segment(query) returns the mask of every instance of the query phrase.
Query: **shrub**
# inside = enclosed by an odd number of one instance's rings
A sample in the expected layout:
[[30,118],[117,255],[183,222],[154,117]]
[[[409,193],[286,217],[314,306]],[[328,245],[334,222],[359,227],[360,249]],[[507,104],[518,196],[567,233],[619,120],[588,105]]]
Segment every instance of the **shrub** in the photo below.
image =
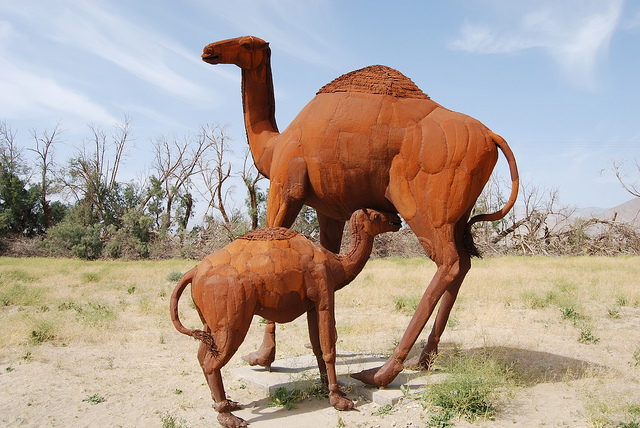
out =
[[453,417],[463,417],[472,422],[479,417],[492,418],[496,412],[495,402],[499,391],[508,385],[511,381],[511,373],[509,368],[505,367],[495,359],[483,354],[479,354],[466,357],[457,356],[445,369],[451,375],[441,383],[432,385],[422,395],[423,407],[431,407],[434,412],[430,419],[434,426],[446,426]]
[[49,341],[53,340],[55,336],[54,333],[54,327],[51,322],[43,320],[37,323],[30,335],[29,340],[32,344],[37,345]]
[[294,403],[303,399],[303,395],[301,391],[297,389],[288,390],[286,387],[281,387],[276,389],[274,393],[270,398],[271,400],[267,406],[270,407],[283,407],[288,410],[292,409]]

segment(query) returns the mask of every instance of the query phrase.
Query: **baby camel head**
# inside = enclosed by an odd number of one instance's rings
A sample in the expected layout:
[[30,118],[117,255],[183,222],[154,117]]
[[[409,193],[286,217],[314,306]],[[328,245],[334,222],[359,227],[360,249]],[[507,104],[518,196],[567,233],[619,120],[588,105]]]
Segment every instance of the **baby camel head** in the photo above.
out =
[[253,69],[261,65],[270,58],[270,51],[269,44],[260,38],[252,36],[245,36],[236,38],[224,40],[212,43],[206,46],[203,51],[202,60],[210,64],[234,64],[243,69]]
[[402,225],[401,220],[397,213],[385,213],[370,209],[362,209],[355,212],[352,216],[350,221],[355,224],[358,230],[362,229],[369,235],[374,236],[385,232],[398,231]]

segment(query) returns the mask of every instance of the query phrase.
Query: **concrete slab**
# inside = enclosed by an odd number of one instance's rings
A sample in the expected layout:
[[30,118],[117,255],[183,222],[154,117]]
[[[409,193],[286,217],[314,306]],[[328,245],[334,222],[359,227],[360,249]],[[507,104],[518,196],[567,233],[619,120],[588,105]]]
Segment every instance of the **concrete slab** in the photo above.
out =
[[[380,405],[394,404],[405,395],[402,389],[415,392],[428,384],[439,383],[445,374],[432,373],[428,374],[420,371],[404,370],[392,383],[381,389],[367,385],[348,376],[365,369],[381,366],[387,359],[380,356],[342,352],[337,355],[336,364],[336,371],[340,385],[351,399],[365,399]],[[289,390],[296,389],[302,390],[309,389],[312,383],[319,382],[319,377],[316,360],[312,354],[288,359],[276,360],[269,371],[261,367],[242,366],[230,370],[232,375],[242,380],[255,390],[261,393],[266,397],[273,393],[279,388],[284,387]]]

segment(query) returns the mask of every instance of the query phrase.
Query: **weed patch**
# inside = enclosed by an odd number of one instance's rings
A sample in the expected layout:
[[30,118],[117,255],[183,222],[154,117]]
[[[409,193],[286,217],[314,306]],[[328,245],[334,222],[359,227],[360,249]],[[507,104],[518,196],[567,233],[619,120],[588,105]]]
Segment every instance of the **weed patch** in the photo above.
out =
[[185,422],[186,421],[178,421],[175,416],[172,415],[168,412],[166,412],[160,416],[161,421],[162,425],[162,428],[186,428],[187,426]]
[[417,308],[420,301],[421,297],[417,296],[405,297],[407,296],[397,296],[393,298],[395,310],[396,311],[410,316],[414,314]]
[[82,276],[83,281],[86,282],[94,283],[99,282],[101,278],[99,274],[95,272],[91,272],[87,273],[83,273]]
[[55,329],[53,324],[49,321],[41,320],[35,326],[31,332],[29,338],[29,342],[34,345],[37,345],[49,341],[53,340],[55,337]]
[[94,405],[101,403],[106,401],[106,399],[102,396],[97,393],[93,394],[94,395],[89,396],[82,400],[83,402],[87,402]]
[[386,415],[390,414],[393,409],[393,405],[391,404],[387,404],[380,407],[374,412],[371,415],[384,417]]
[[270,407],[283,407],[288,410],[294,409],[294,403],[299,401],[303,399],[303,395],[301,391],[297,389],[288,390],[286,387],[281,387],[277,388],[273,395],[270,397],[270,401],[267,406]]
[[0,284],[0,306],[9,306],[13,305],[22,306],[36,306],[41,304],[43,294],[46,289],[44,287],[32,286],[28,286],[21,284],[12,284],[10,285]]
[[182,273],[178,271],[173,271],[169,273],[166,278],[168,282],[176,282],[180,280],[183,276],[183,273]]
[[591,330],[591,327],[587,326],[583,326],[580,330],[579,339],[578,337],[578,342],[585,344],[596,344],[598,343],[600,339],[593,334]]
[[433,385],[422,393],[422,406],[431,410],[430,426],[449,426],[451,420],[456,417],[463,417],[469,421],[473,421],[478,418],[493,418],[496,412],[495,402],[498,398],[498,394],[511,383],[511,369],[506,367],[496,359],[486,355],[479,354],[466,357],[453,357],[451,364],[446,364],[445,371],[451,375],[441,383]]

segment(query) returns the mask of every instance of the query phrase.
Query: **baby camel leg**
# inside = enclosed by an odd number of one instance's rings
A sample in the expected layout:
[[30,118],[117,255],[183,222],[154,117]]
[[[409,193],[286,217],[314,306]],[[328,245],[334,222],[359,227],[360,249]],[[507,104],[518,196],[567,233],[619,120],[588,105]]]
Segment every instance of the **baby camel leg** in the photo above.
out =
[[222,340],[205,325],[205,331],[213,335],[214,340],[218,347],[216,356],[204,343],[201,343],[198,352],[198,359],[212,394],[212,397],[215,403],[214,407],[218,413],[218,421],[223,427],[232,428],[247,426],[246,421],[232,414],[231,411],[240,408],[237,402],[227,400],[222,380],[220,369],[229,361],[245,338],[247,332],[251,321],[251,315],[247,313],[237,313],[227,322],[236,326],[236,334],[225,336],[226,340]]
[[328,388],[327,371],[326,365],[324,360],[320,341],[318,325],[318,314],[315,307],[307,312],[307,320],[310,340],[312,349],[317,361],[321,380],[324,387]]
[[337,336],[335,326],[334,303],[333,292],[330,292],[326,299],[328,302],[317,306],[319,335],[323,358],[326,365],[329,391],[330,404],[338,410],[351,410],[354,406],[352,401],[344,396],[344,394],[340,391],[335,369],[336,351],[335,343],[336,345]]

